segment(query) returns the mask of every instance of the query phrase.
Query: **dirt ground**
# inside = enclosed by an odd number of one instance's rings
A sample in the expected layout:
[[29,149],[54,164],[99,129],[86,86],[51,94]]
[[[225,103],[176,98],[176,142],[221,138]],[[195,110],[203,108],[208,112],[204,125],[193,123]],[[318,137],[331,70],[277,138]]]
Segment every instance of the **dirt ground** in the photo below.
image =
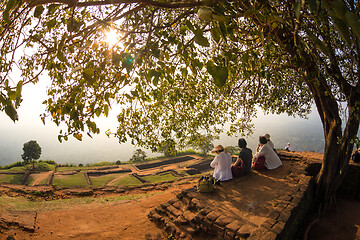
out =
[[[173,198],[183,189],[189,188],[195,186],[195,180],[189,181],[184,184],[175,184],[162,190],[152,190],[158,194],[146,198],[142,198],[138,200],[124,200],[102,204],[91,204],[71,207],[66,209],[47,211],[43,211],[35,213],[34,226],[35,231],[33,233],[22,230],[20,226],[7,226],[7,229],[0,229],[0,239],[6,239],[11,235],[17,240],[30,239],[28,240],[69,239],[88,240],[95,239],[108,240],[121,239],[166,239],[165,233],[152,222],[148,220],[147,215],[150,210],[159,205]],[[347,240],[360,239],[360,202],[347,199],[339,199],[339,212],[329,212],[312,230],[308,239],[315,240],[329,239],[331,240],[338,239]],[[242,205],[243,208],[254,208],[253,198],[258,202],[266,201],[266,205],[271,205],[277,199],[267,199],[268,196],[262,191],[254,191],[254,187],[259,186],[264,186],[264,191],[268,190],[276,191],[276,195],[281,196],[283,189],[279,187],[278,181],[285,181],[287,177],[296,182],[296,171],[293,165],[289,164],[283,164],[285,165],[269,174],[264,174],[257,178],[246,177],[247,179],[239,179],[233,182],[225,183],[224,187],[230,184],[240,184],[242,193],[247,194],[247,198],[243,198],[249,205]],[[317,153],[300,153],[309,157],[318,158],[322,156]],[[0,216],[12,209],[3,209],[0,205]],[[253,224],[263,221],[260,217],[257,219],[249,219]],[[121,193],[105,193],[98,197],[102,197],[107,194],[116,195]],[[241,207],[240,205],[238,209],[227,209],[236,213]],[[249,181],[251,179],[251,184],[241,184],[243,182]],[[135,190],[126,194],[137,194]],[[235,199],[229,199],[230,202]],[[25,219],[25,211],[23,214]]]

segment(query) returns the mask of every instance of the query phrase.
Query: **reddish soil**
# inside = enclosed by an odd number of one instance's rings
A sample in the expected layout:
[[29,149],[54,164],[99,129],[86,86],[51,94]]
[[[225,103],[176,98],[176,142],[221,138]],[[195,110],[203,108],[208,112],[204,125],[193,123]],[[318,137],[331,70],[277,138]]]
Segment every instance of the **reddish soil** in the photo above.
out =
[[[155,224],[148,220],[147,215],[149,211],[162,203],[166,202],[172,198],[183,189],[189,188],[195,186],[195,180],[186,184],[174,184],[163,189],[153,189],[159,194],[138,200],[129,200],[113,202],[105,204],[91,204],[80,206],[74,206],[68,209],[39,212],[35,214],[35,231],[32,233],[22,230],[19,226],[7,226],[7,229],[1,229],[1,217],[10,210],[4,210],[0,205],[0,239],[6,239],[10,234],[17,240],[27,239],[31,240],[66,239],[88,240],[124,239],[128,240],[137,239],[167,239],[163,231],[155,226]],[[297,171],[292,164],[285,164],[280,168],[270,173],[272,174],[264,174],[257,178],[247,177],[238,179],[234,182],[224,183],[224,187],[230,184],[240,184],[241,187],[237,192],[242,193],[247,196],[243,199],[244,203],[233,209],[225,209],[230,213],[236,214],[242,208],[252,208],[255,203],[265,201],[267,206],[276,203],[277,199],[268,199],[269,195],[266,191],[270,190],[275,191],[278,196],[283,195],[283,188],[279,188],[280,182],[287,184],[286,178],[291,179],[290,183],[297,180]],[[360,202],[350,200],[340,199],[338,212],[331,212],[324,216],[320,223],[313,228],[310,234],[310,240],[320,239],[341,239],[347,240],[360,239]],[[106,195],[117,195],[145,193],[139,189],[121,193],[107,193],[95,194],[99,197]],[[314,153],[298,153],[314,158],[319,158],[322,154]],[[248,218],[249,222],[256,224],[264,219]],[[230,199],[229,195],[228,201],[237,201],[240,195]],[[20,221],[22,216],[25,220],[27,212],[19,215]],[[6,190],[0,186],[0,194],[4,194]],[[260,186],[261,191],[255,191],[256,186]],[[251,184],[241,184],[248,181],[251,180]]]

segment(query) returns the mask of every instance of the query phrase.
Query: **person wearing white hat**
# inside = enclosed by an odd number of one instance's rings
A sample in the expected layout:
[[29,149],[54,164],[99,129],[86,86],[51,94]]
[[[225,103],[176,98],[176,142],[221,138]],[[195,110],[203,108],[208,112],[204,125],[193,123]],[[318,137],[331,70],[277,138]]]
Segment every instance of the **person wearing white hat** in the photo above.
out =
[[229,180],[233,178],[231,170],[232,159],[230,154],[225,152],[224,146],[220,145],[216,145],[212,151],[210,152],[215,153],[216,153],[216,156],[210,164],[210,166],[215,169],[214,170],[213,177],[218,181],[225,181]]
[[267,140],[267,144],[270,145],[271,148],[274,149],[275,149],[274,144],[270,139],[270,135],[266,133],[265,135],[264,133],[264,136]]

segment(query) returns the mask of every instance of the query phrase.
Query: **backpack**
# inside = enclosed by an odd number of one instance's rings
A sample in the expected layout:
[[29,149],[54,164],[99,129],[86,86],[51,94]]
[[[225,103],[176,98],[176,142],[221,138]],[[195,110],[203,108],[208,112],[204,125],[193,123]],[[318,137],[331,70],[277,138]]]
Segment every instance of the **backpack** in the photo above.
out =
[[205,193],[212,192],[214,190],[214,186],[215,180],[212,176],[202,176],[198,181],[197,190],[198,192]]
[[265,164],[265,156],[262,156],[262,155],[258,157],[253,163],[251,168],[257,170],[264,170],[266,169]]

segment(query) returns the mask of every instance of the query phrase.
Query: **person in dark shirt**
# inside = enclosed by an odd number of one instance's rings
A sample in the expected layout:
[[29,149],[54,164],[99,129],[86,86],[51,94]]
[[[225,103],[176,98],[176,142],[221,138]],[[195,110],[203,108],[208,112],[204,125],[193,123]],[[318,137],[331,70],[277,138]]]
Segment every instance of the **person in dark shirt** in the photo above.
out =
[[232,172],[234,177],[236,177],[241,176],[250,172],[251,170],[252,157],[252,153],[251,149],[247,148],[247,144],[244,138],[240,138],[238,141],[238,145],[241,150],[238,157],[237,161],[232,165]]

